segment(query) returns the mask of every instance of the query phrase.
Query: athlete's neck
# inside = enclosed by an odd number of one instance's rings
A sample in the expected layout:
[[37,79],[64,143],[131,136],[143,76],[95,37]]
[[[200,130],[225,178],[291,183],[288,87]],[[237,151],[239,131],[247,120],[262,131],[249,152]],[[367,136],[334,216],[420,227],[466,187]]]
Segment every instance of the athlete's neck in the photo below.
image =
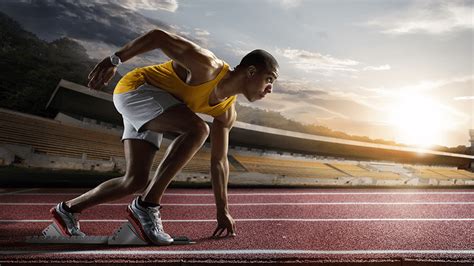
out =
[[228,97],[242,93],[242,89],[244,88],[245,79],[236,70],[228,70],[228,71],[225,75],[219,82],[217,86],[215,94],[216,98],[222,100]]

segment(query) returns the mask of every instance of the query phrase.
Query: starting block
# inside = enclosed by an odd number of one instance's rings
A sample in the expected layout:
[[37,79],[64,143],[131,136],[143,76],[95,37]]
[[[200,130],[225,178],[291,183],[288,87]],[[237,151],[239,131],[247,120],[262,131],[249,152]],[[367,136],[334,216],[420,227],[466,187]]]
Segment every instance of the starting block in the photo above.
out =
[[[114,245],[141,245],[139,246],[151,245],[152,244],[142,239],[136,232],[130,222],[125,222],[115,231],[113,235],[109,236],[63,236],[60,230],[55,223],[51,224],[42,231],[42,236],[31,236],[26,238],[26,243],[47,244],[91,244]],[[173,237],[174,241],[171,245],[179,245],[194,244],[197,243],[184,236],[176,236],[178,237]]]

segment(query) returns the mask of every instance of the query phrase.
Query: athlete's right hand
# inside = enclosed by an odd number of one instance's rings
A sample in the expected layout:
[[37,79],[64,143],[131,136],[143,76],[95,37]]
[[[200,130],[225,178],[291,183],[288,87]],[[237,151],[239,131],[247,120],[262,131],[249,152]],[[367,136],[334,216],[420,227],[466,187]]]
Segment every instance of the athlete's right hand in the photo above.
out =
[[232,218],[230,214],[226,211],[227,212],[218,212],[217,216],[217,220],[218,224],[212,236],[212,237],[216,238],[221,237],[222,233],[227,230],[226,236],[225,234],[224,237],[231,236],[233,237],[236,236],[236,227],[234,219]]
[[113,65],[112,64],[109,57],[106,57],[99,63],[93,69],[88,76],[88,81],[89,79],[88,86],[89,88],[95,90],[99,90],[103,88],[112,79],[115,74],[117,67]]

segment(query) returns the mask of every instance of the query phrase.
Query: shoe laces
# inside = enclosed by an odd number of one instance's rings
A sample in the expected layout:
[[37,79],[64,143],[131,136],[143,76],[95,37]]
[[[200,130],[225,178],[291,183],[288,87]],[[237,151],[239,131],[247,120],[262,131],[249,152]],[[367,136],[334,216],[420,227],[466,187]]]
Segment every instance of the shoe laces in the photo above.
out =
[[160,207],[148,207],[149,213],[152,215],[153,219],[153,223],[155,227],[156,227],[158,231],[163,232],[163,227],[161,219],[161,217],[159,209],[161,209],[161,205]]

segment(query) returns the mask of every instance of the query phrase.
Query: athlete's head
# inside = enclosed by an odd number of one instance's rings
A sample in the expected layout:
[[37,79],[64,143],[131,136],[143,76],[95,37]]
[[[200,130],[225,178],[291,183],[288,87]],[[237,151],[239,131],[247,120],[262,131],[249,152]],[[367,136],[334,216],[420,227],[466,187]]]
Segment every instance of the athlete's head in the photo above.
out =
[[261,99],[268,93],[272,93],[273,82],[278,76],[279,65],[275,58],[269,53],[261,49],[257,49],[244,56],[241,61],[236,67],[236,71],[242,71],[246,79],[245,85],[243,89],[243,93],[247,100],[251,102]]

